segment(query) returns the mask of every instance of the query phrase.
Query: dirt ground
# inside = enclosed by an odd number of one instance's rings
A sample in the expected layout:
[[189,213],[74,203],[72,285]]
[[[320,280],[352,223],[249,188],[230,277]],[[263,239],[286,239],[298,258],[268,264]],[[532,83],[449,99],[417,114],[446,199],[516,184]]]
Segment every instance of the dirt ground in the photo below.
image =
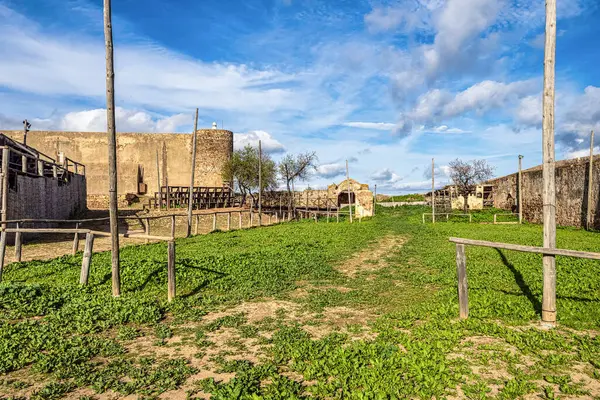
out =
[[[23,234],[22,261],[43,260],[54,258],[64,255],[72,254],[74,243],[74,234],[45,234],[41,235],[29,234]],[[224,214],[217,214],[217,230],[227,230],[228,212],[231,212],[229,228],[233,230],[240,228],[240,212],[242,212],[241,224],[243,228],[251,227],[249,209],[233,208],[222,208],[224,209],[195,210],[193,214],[199,214],[198,218],[194,215],[192,225],[192,234],[206,234],[211,232],[213,227],[213,213],[217,211]],[[187,210],[181,209],[166,211],[148,211],[140,209],[125,209],[120,214],[126,216],[136,216],[140,219],[121,220],[119,230],[122,234],[126,232],[144,234],[144,218],[172,214],[187,214]],[[150,235],[168,237],[171,233],[171,218],[164,218],[160,219],[150,219]],[[185,237],[187,229],[187,215],[176,216],[175,229],[175,237]],[[80,228],[106,232],[110,231],[108,221],[96,221],[80,224]],[[96,236],[94,240],[94,252],[108,251],[111,247],[110,237]],[[108,217],[108,210],[89,210],[80,219],[103,218]],[[120,242],[120,247],[146,243],[145,239],[125,238],[121,237]],[[14,262],[15,247],[8,244],[6,251],[6,263]],[[276,218],[263,215],[262,225],[275,224]],[[85,243],[85,235],[79,235],[79,242],[78,251],[83,251]],[[62,223],[56,228],[75,229],[75,223]],[[257,214],[255,212],[251,226],[258,226]],[[22,228],[42,227],[27,224]]]

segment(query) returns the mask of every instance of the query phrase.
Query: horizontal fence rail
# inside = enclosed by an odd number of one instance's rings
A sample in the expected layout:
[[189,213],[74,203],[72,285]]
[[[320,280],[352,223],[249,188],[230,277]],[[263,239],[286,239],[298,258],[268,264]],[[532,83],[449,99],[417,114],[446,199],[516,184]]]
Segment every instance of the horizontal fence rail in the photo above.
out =
[[431,216],[435,215],[436,217],[438,216],[445,215],[448,222],[450,216],[470,217],[469,218],[469,222],[472,222],[472,214],[468,214],[448,213],[423,213],[422,215],[422,219],[423,225],[425,222],[425,216]]
[[458,285],[459,313],[461,319],[467,319],[469,314],[467,277],[465,247],[466,245],[473,246],[507,250],[545,255],[570,257],[596,260],[600,260],[600,253],[562,249],[522,245],[460,238],[450,237],[449,241],[456,244],[456,252],[457,274]]

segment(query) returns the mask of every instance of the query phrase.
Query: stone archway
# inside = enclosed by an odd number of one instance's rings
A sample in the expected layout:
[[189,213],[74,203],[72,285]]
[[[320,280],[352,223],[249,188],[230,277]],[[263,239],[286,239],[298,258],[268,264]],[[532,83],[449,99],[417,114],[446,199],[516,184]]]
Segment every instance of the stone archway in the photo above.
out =
[[352,190],[349,194],[347,190],[339,193],[337,197],[337,206],[341,208],[343,205],[354,204],[355,204],[356,198],[355,194]]

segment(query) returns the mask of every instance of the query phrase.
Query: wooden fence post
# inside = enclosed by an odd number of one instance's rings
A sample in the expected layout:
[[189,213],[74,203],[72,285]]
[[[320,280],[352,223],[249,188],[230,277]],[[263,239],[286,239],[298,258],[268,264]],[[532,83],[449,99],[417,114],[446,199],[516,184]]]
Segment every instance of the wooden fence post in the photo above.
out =
[[171,221],[171,237],[175,238],[175,235],[176,219],[175,215],[173,215]]
[[469,314],[468,303],[468,287],[467,282],[466,263],[465,248],[464,244],[456,244],[456,257],[457,267],[458,289],[458,293],[460,313],[460,319],[467,319]]
[[252,227],[253,225],[253,212],[251,208],[250,213],[249,227]]
[[336,222],[339,223],[339,207],[336,211]]
[[216,231],[217,227],[217,215],[216,211],[213,215],[213,223],[212,230],[213,232]]
[[90,266],[93,252],[94,233],[87,233],[86,236],[85,247],[82,262],[82,266],[80,278],[80,284],[85,285],[89,284],[88,283]]
[[594,216],[592,212],[592,205],[593,183],[593,160],[594,138],[594,132],[592,129],[590,136],[590,152],[588,177],[587,190],[588,190],[586,215],[586,226],[588,230],[593,229],[593,222]]
[[314,216],[314,220],[316,224],[318,221],[317,214],[315,211]]
[[242,211],[240,211],[239,214],[239,229],[242,229],[243,228],[242,223]]
[[[22,236],[21,232],[16,232],[15,235],[15,261],[17,262],[21,262],[22,254]],[[18,223],[17,222],[16,227],[18,229],[20,228],[20,224]]]
[[227,217],[227,230],[228,232],[231,228],[231,212],[228,212]]
[[175,241],[168,241],[168,301],[171,302],[175,298],[176,294],[176,286],[175,263],[176,258],[175,249]]
[[199,228],[200,216],[201,215],[196,215],[196,222],[194,234],[197,235],[198,235]]
[[[72,255],[76,255],[77,251],[78,253],[79,243],[79,234],[76,232],[74,235],[72,250]],[[75,228],[75,229],[79,229],[80,225],[80,223],[76,223]]]
[[[150,235],[150,220],[149,218],[145,218],[145,224],[144,228],[145,232],[146,235]],[[149,239],[146,239],[145,242],[147,244],[149,243]]]
[[268,214],[268,225],[271,225],[272,219],[272,215],[270,214]]
[[0,234],[0,283],[2,279],[2,274],[4,265],[4,261],[6,248],[6,237],[7,233],[4,229]]

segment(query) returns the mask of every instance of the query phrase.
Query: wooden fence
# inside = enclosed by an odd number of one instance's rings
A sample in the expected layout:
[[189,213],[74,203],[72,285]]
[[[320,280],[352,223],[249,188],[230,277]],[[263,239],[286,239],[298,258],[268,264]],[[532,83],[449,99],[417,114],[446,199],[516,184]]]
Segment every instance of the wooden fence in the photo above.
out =
[[472,214],[468,214],[448,213],[423,213],[422,216],[422,223],[425,224],[426,222],[425,217],[428,216],[433,216],[437,217],[438,216],[445,216],[446,221],[450,220],[449,219],[449,216],[454,216],[467,217],[469,218],[469,222],[472,222]]
[[[74,256],[79,250],[80,235],[85,235],[85,244],[82,261],[80,277],[80,284],[87,285],[95,238],[100,236],[109,237],[111,232],[106,232],[81,228],[81,224],[108,220],[108,217],[98,218],[73,220],[33,219],[25,219],[0,222],[1,227],[6,227],[2,232],[0,238],[0,280],[1,282],[5,259],[7,233],[15,233],[15,261],[20,262],[22,258],[22,235],[26,233],[35,234],[74,234],[72,252]],[[121,237],[145,240],[146,244],[151,240],[168,241],[168,284],[168,300],[171,301],[176,297],[175,268],[176,257],[175,248],[176,217],[186,217],[187,226],[187,214],[168,214],[153,216],[120,216],[119,220],[127,220],[131,219],[144,220],[144,231],[131,231],[119,234]],[[194,213],[196,221],[194,234],[198,234],[200,216],[212,216],[212,232],[217,231],[217,214],[227,215],[227,230],[233,229],[232,216],[238,214],[238,221],[237,229],[244,229],[242,218],[243,213],[249,213],[249,222],[248,227],[254,227],[254,218],[259,226],[277,224],[295,219],[292,213],[284,212],[280,213],[276,211],[259,214],[250,209],[237,211],[218,211],[210,213]],[[314,211],[296,210],[297,218],[312,219],[318,223],[318,215],[325,216],[328,222],[335,216],[336,222],[340,222],[340,214],[348,214],[338,210],[334,213],[327,211]],[[150,221],[163,218],[171,218],[171,236],[158,236],[150,234]],[[75,228],[22,228],[23,223],[55,223],[59,224],[68,223],[75,224]],[[15,228],[8,228],[7,225],[15,225]]]
[[456,244],[456,259],[458,284],[459,314],[461,319],[467,319],[469,312],[466,262],[465,245],[509,250],[523,252],[540,254],[548,256],[562,256],[589,259],[600,260],[600,253],[596,253],[563,249],[548,248],[511,244],[450,237],[449,241]]

